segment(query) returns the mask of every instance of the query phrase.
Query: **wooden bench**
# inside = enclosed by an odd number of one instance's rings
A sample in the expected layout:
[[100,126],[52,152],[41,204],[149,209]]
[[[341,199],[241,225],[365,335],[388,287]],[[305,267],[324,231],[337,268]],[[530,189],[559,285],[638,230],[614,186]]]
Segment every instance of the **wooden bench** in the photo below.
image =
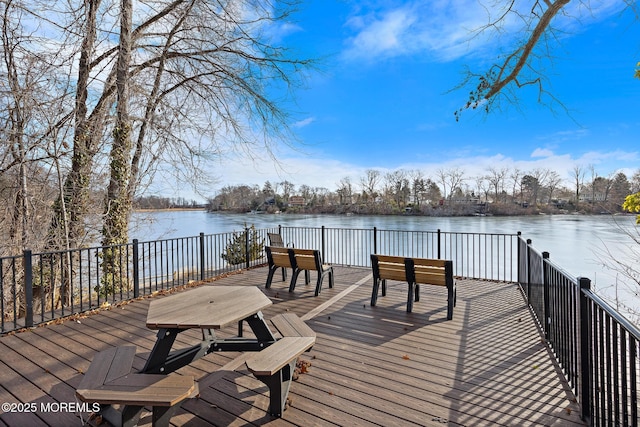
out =
[[268,265],[269,270],[267,280],[265,287],[270,289],[275,272],[280,268],[282,268],[282,280],[286,281],[286,268],[293,268],[289,252],[289,249],[282,246],[266,246],[265,251],[267,255]]
[[294,313],[285,313],[274,317],[271,321],[283,337],[260,352],[252,353],[246,360],[246,365],[249,371],[269,388],[269,396],[270,400],[269,413],[274,416],[281,417],[285,407],[290,386],[296,366],[296,360],[303,352],[307,351],[314,345],[316,338],[315,332]]
[[[84,402],[99,403],[101,407],[100,415],[114,426],[132,426],[137,424],[144,406],[152,406],[152,426],[168,426],[171,418],[185,399],[196,396],[199,392],[194,377],[189,376],[131,373],[136,347],[132,346],[121,346],[102,351],[95,356],[76,391],[76,396]],[[111,406],[113,404],[123,405],[120,411]]]
[[[329,287],[333,288],[334,281],[333,274],[333,267],[327,264],[323,264],[319,250],[307,249],[289,249],[289,253],[291,254],[291,262],[294,268],[293,275],[291,282],[289,291],[292,292],[295,288],[297,277],[301,271],[305,271],[305,275],[307,275],[309,271],[317,271],[317,281],[315,291],[315,296],[318,296],[321,291],[322,283],[325,275],[329,275]],[[308,276],[305,276],[306,283],[310,282]]]
[[[267,234],[269,241],[269,246],[272,247],[278,247],[282,248],[285,247],[285,245],[281,235],[278,233],[267,233]],[[285,281],[286,279],[286,267],[282,266],[282,280]],[[293,243],[288,243],[286,246],[289,247],[294,247]]]
[[407,300],[407,313],[412,311],[414,301],[419,301],[419,284],[426,284],[447,287],[447,319],[451,320],[453,316],[453,309],[456,304],[456,285],[453,275],[453,263],[449,260],[403,257],[372,254],[371,258],[373,274],[373,290],[370,305],[375,306],[380,286],[382,283],[382,296],[386,296],[386,280],[406,281],[409,286]]

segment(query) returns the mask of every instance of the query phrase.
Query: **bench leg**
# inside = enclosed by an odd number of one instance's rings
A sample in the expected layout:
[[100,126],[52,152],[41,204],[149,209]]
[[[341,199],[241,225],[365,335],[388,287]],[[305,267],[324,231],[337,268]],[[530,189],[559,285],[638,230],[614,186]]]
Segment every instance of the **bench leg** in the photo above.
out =
[[292,277],[289,288],[289,292],[293,292],[295,288],[297,279],[299,274],[300,274],[301,270],[297,269],[294,269],[292,275]]
[[[274,266],[270,266],[269,269],[267,280],[265,286],[266,289],[269,289],[271,286],[271,282],[272,284],[273,277],[278,267]],[[283,278],[284,276],[284,268],[283,270]]]
[[447,314],[447,318],[448,320],[452,320],[453,316],[453,308],[455,307],[456,303],[456,287],[454,282],[453,286],[449,287],[448,288],[448,295]]
[[281,267],[282,271],[282,280],[283,282],[286,281],[286,269],[285,267]]
[[412,311],[414,299],[415,288],[416,284],[414,283],[409,283],[408,286],[407,307],[406,312],[411,313]]
[[376,305],[378,293],[380,283],[380,279],[374,278],[373,283],[373,287],[371,299],[371,303],[370,304],[372,307]]
[[295,358],[286,365],[278,372],[270,376],[255,376],[269,388],[269,397],[270,401],[269,412],[272,416],[281,417],[285,408],[286,402],[292,379],[292,375],[294,371],[297,358]]

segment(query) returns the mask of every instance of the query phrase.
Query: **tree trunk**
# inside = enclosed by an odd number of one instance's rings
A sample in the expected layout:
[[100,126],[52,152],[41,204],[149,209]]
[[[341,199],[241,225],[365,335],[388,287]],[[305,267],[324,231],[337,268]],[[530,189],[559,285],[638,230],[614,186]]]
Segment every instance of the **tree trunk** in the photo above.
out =
[[121,251],[115,246],[128,243],[128,225],[132,202],[128,187],[131,174],[131,124],[128,112],[129,94],[129,67],[131,55],[131,38],[132,4],[131,0],[121,0],[121,8],[120,39],[117,63],[116,76],[117,103],[116,108],[116,122],[113,134],[113,142],[110,157],[110,179],[105,203],[103,231],[103,246],[114,246],[103,250],[103,287],[102,291],[105,295],[122,289],[125,284],[121,282],[119,273],[122,262]]
[[88,109],[87,104],[89,83],[91,67],[91,58],[94,52],[97,28],[96,18],[100,0],[86,0],[86,18],[85,33],[81,48],[78,69],[78,78],[76,91],[75,112],[75,129],[71,170],[64,183],[62,192],[54,204],[54,214],[50,231],[49,246],[56,248],[67,246],[79,248],[85,235],[84,219],[89,205],[89,184],[92,173],[93,159],[101,130],[96,128],[95,124],[87,116]]

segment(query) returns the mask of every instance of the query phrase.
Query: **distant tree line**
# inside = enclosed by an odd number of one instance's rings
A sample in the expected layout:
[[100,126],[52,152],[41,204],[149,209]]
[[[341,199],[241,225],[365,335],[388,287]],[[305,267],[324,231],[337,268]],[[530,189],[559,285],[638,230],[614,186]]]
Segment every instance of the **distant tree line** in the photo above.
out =
[[135,199],[133,205],[135,209],[147,209],[151,210],[164,209],[188,209],[203,208],[204,204],[195,200],[190,200],[180,197],[171,198],[155,196],[143,196]]
[[588,213],[615,213],[623,211],[622,205],[629,194],[640,191],[640,169],[629,177],[624,172],[615,172],[605,176],[599,174],[595,167],[577,165],[572,169],[570,179],[564,179],[554,170],[542,168],[526,171],[515,168],[488,168],[483,174],[476,176],[467,175],[461,168],[440,168],[428,176],[424,171],[399,169],[389,172],[373,169],[366,170],[364,175],[355,180],[349,177],[340,178],[333,191],[323,187],[313,187],[303,184],[298,186],[287,180],[275,183],[268,181],[261,185],[236,185],[223,187],[206,203],[209,211],[254,212],[272,212],[351,213],[386,214],[410,213],[428,215],[465,215],[481,213],[485,214],[506,215],[570,211]]

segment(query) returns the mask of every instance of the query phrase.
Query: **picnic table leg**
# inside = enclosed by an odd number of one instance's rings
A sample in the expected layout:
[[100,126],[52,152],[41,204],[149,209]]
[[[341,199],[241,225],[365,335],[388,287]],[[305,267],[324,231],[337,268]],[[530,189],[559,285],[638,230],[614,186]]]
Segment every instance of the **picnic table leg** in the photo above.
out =
[[272,416],[281,417],[285,407],[287,398],[291,383],[292,377],[295,367],[297,358],[296,358],[273,375],[255,376],[269,388],[269,395],[270,401],[269,412]]
[[183,401],[169,407],[161,407],[157,406],[153,408],[152,417],[152,427],[169,427],[170,423],[170,420],[180,407]]
[[163,328],[158,331],[156,342],[142,371],[144,373],[165,373],[163,366],[170,352],[179,331],[180,330],[174,329]]
[[121,408],[121,410],[117,410],[110,405],[107,406],[107,407],[100,411],[100,416],[111,425],[119,427],[119,426],[126,427],[133,427],[137,425],[142,414],[143,406],[132,406],[128,405]]
[[271,331],[268,326],[261,311],[259,312],[245,319],[244,319],[249,325],[255,335],[259,343],[269,342],[273,342],[277,340],[276,339]]

